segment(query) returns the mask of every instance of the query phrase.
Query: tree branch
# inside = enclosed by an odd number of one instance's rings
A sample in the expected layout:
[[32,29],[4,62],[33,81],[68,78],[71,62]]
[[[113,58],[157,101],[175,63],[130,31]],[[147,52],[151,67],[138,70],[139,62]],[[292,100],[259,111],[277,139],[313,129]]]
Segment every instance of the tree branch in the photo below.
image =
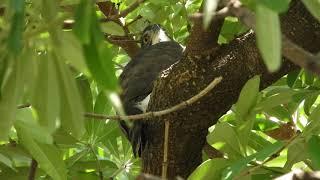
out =
[[[188,39],[186,47],[186,54],[191,55],[189,56],[214,54],[215,51],[219,48],[218,41],[219,34],[224,21],[224,17],[220,16],[219,18],[215,17],[210,24],[208,29],[206,31],[203,27],[202,16],[200,16],[193,21],[193,26],[191,30],[191,33]],[[202,8],[201,7],[200,10],[200,15],[202,10]]]
[[[295,64],[312,72],[318,75],[320,75],[320,59],[319,59],[315,56],[309,52],[305,51],[305,50],[294,43],[284,35],[282,35],[282,51],[283,55],[289,59],[289,60]],[[255,18],[253,13],[248,9],[244,7],[241,7],[241,3],[238,1],[233,1],[232,5],[230,6],[229,10],[231,14],[236,16],[246,25],[252,29],[255,29]]]
[[38,164],[36,160],[34,159],[32,159],[29,172],[28,180],[34,180],[36,175],[36,171]]
[[[139,47],[134,39],[130,34],[130,32],[127,26],[122,23],[119,18],[114,18],[116,17],[120,15],[121,15],[116,8],[113,3],[109,1],[104,1],[106,2],[98,2],[97,4],[101,12],[105,15],[106,19],[106,20],[110,20],[120,25],[123,29],[126,35],[116,40],[113,40],[109,38],[106,36],[106,40],[115,45],[120,47],[124,49],[131,58],[135,56],[140,48]],[[126,12],[129,13],[128,9]],[[128,40],[129,41],[124,41],[124,40]],[[139,1],[141,0],[137,0]]]
[[117,19],[122,17],[126,17],[129,13],[133,11],[138,7],[140,7],[138,6],[146,1],[144,0],[137,0],[126,9],[115,15],[113,15],[109,18],[112,19]]
[[159,111],[152,112],[148,112],[141,114],[126,116],[117,115],[111,116],[100,114],[89,113],[85,113],[85,117],[90,118],[105,120],[107,119],[118,120],[132,120],[130,121],[158,117],[163,116],[167,114],[175,112],[185,108],[191,105],[196,102],[203,97],[212,90],[215,86],[221,82],[222,78],[223,77],[220,77],[216,78],[206,87],[197,94],[189,99],[169,108]]

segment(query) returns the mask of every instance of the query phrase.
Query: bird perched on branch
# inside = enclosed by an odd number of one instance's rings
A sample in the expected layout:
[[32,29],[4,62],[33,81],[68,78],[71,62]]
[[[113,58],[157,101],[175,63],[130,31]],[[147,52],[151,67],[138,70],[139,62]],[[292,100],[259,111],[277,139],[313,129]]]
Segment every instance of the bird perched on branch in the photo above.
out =
[[[182,55],[183,49],[178,43],[170,39],[162,28],[157,24],[147,26],[144,30],[141,37],[141,49],[138,53],[125,67],[119,79],[122,90],[120,97],[123,103],[125,112],[128,115],[133,115],[146,112],[153,87],[153,83],[161,72],[169,67],[180,59]],[[144,133],[143,129],[145,124],[142,119],[137,121],[134,121],[131,127],[124,121],[120,121],[120,125],[132,145],[133,152],[135,156],[141,156],[142,151],[146,143],[148,135]]]

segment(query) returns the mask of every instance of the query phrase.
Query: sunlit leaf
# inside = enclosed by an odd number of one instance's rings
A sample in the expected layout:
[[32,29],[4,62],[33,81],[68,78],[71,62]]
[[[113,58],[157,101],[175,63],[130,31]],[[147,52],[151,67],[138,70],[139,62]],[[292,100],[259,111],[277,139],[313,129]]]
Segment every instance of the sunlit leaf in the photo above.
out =
[[240,121],[244,119],[249,112],[256,103],[257,98],[259,91],[260,81],[260,77],[258,76],[254,76],[254,77],[247,81],[247,82],[242,89],[239,96],[238,100],[236,104],[236,115],[239,119]]
[[303,132],[303,135],[308,138],[314,134],[319,134],[320,130],[320,120],[319,122],[320,114],[320,105],[317,105],[317,106],[312,112],[309,116],[309,120],[310,122],[306,127]]
[[53,60],[59,75],[59,82],[61,100],[60,103],[60,109],[61,121],[62,127],[69,131],[76,137],[81,137],[84,132],[84,115],[83,117],[84,110],[81,98],[77,87],[74,79],[72,78],[71,73],[65,64],[56,56],[52,54],[52,60]]
[[[9,67],[9,69],[6,74],[7,78],[1,90],[0,109],[1,118],[0,119],[0,139],[3,140],[7,140],[10,129],[12,126],[15,119],[17,108],[16,108],[18,101],[20,98],[23,85],[23,77],[22,62],[20,61],[16,61],[13,65]],[[15,61],[14,59],[10,59],[11,61]]]
[[69,158],[65,160],[66,165],[69,167],[73,166],[74,164],[89,153],[89,149],[87,149],[89,148],[85,149],[75,154]]
[[255,110],[258,111],[265,110],[278,106],[278,105],[287,103],[291,101],[292,101],[293,96],[304,92],[288,89],[288,90],[278,93],[272,96],[268,97],[264,100],[263,100],[256,105]]
[[269,146],[258,152],[247,157],[241,159],[234,163],[223,171],[223,176],[222,174],[223,179],[227,180],[232,179],[238,174],[246,167],[248,163],[254,160],[262,161],[264,160],[271,155],[279,150],[283,145],[283,143],[278,141],[278,142],[275,143]]
[[47,128],[42,127],[37,124],[33,116],[30,108],[26,108],[24,109],[18,110],[17,115],[17,119],[14,124],[15,128],[19,130],[19,131],[23,130],[24,132],[28,132],[30,137],[31,137],[39,142],[48,144],[52,144],[53,140],[53,139],[50,133]]
[[281,56],[281,35],[280,22],[278,14],[269,8],[259,4],[256,8],[256,28],[257,44],[261,53],[263,59],[269,71],[272,72],[277,71],[280,67],[282,59]]
[[319,12],[320,6],[320,0],[302,0],[302,1],[307,8],[314,17],[318,19],[319,22],[320,20],[320,10]]
[[37,111],[39,122],[43,127],[46,127],[49,132],[53,132],[56,127],[56,119],[59,115],[60,107],[59,85],[57,80],[58,76],[56,66],[54,66],[54,62],[52,58],[49,59],[48,55],[43,55],[39,57],[38,68],[38,72],[36,81],[33,92],[32,100],[31,102],[33,106]]
[[236,133],[234,129],[227,123],[220,123],[215,125],[215,129],[207,136],[207,139],[208,143],[212,145],[219,150],[228,154],[229,159],[236,159],[240,157],[241,157],[240,144]]
[[311,108],[317,99],[319,95],[319,93],[317,92],[315,93],[313,93],[306,97],[305,101],[304,102],[304,112],[308,115],[310,115],[310,112]]
[[222,171],[225,167],[229,166],[231,163],[229,160],[220,158],[222,159],[211,159],[204,162],[199,166],[198,165],[197,169],[187,178],[191,180],[206,179],[221,179]]

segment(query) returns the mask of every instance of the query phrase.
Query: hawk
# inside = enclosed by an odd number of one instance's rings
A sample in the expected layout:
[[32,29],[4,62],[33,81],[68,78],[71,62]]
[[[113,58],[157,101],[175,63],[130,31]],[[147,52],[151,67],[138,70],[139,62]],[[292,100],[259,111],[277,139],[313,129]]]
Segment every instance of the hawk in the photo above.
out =
[[[119,78],[120,84],[123,91],[120,95],[124,108],[125,113],[128,115],[133,115],[146,112],[152,91],[154,82],[160,73],[178,61],[182,57],[183,48],[176,42],[170,39],[160,25],[155,24],[147,27],[144,30],[141,37],[141,48],[137,55],[125,66],[122,73]],[[146,144],[147,138],[148,135],[144,133],[144,124],[143,120],[138,120],[133,122],[132,127],[128,126],[125,121],[121,121],[120,124],[121,128],[131,143],[134,155],[140,157],[143,149]]]

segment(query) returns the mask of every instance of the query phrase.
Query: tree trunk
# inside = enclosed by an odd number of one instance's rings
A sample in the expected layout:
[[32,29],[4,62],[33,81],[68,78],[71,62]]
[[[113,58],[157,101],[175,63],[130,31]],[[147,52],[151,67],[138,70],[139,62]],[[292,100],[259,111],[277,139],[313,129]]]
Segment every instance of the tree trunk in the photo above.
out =
[[[298,67],[284,59],[283,66],[277,73],[271,74],[267,72],[257,48],[255,38],[253,32],[249,32],[235,39],[230,43],[220,47],[210,54],[199,56],[189,53],[188,55],[188,49],[181,61],[165,72],[156,82],[149,106],[149,111],[153,111],[165,109],[186,100],[195,95],[205,87],[215,78],[219,76],[223,77],[222,81],[217,87],[198,102],[189,107],[177,112],[172,113],[165,116],[159,117],[147,122],[145,131],[148,136],[146,147],[142,154],[143,168],[143,172],[157,175],[161,175],[163,156],[164,120],[170,121],[169,138],[168,163],[168,179],[178,176],[187,177],[202,162],[202,149],[206,140],[207,130],[211,125],[215,124],[220,117],[227,112],[236,101],[243,86],[247,80],[255,75],[261,75],[261,83],[262,88],[269,86],[284,75]],[[310,52],[314,53],[320,50],[320,25],[308,12],[300,1],[293,1],[289,10],[281,19],[282,25],[282,32],[290,39],[294,42]],[[187,47],[199,42],[193,42],[198,38],[194,38],[189,40]],[[213,47],[208,44],[208,49],[200,51],[208,52]],[[198,51],[189,47],[194,52]],[[198,32],[191,32],[194,34]]]

